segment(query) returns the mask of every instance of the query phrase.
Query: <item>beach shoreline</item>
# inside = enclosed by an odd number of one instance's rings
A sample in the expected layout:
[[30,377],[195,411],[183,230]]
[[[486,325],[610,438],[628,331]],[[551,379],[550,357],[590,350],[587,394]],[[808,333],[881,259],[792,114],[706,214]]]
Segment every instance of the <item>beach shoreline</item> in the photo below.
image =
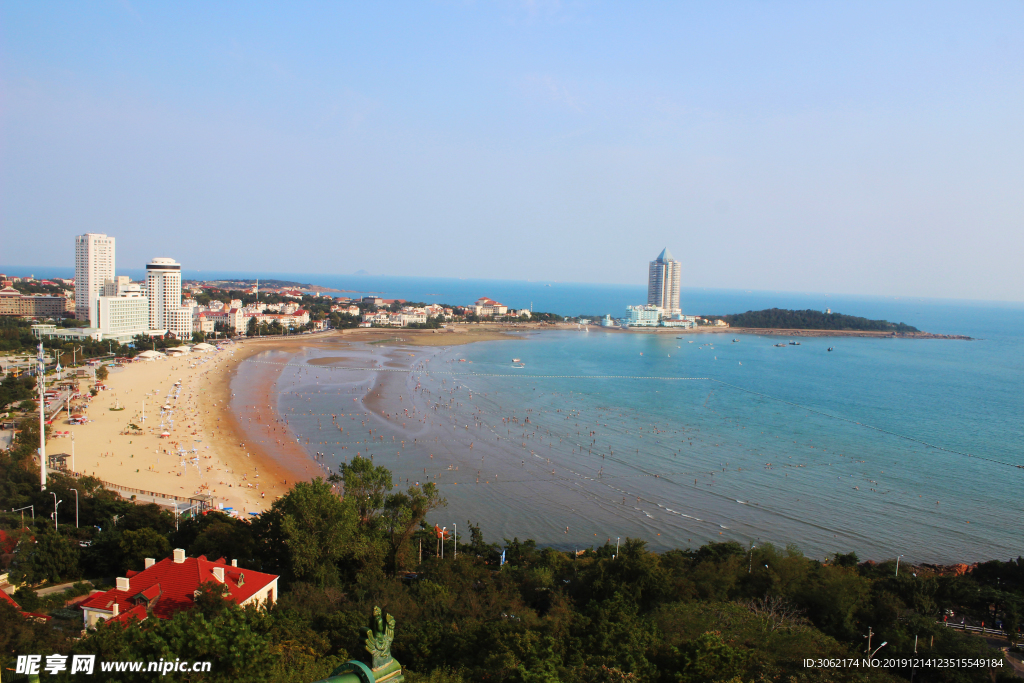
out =
[[[297,339],[277,338],[225,344],[223,350],[207,354],[196,353],[150,361],[136,361],[111,371],[103,389],[84,409],[90,420],[84,425],[67,425],[64,413],[54,420],[53,431],[67,432],[68,438],[48,438],[47,453],[68,453],[68,468],[77,476],[94,476],[129,498],[138,491],[140,500],[152,499],[164,505],[199,494],[210,494],[215,505],[244,514],[264,510],[304,473],[298,464],[307,458],[301,447],[274,449],[302,457],[291,465],[261,444],[249,441],[232,406],[232,386],[242,364],[253,356],[269,351],[299,351],[316,341],[308,337]],[[277,389],[272,377],[267,377],[253,397],[256,406],[273,403]],[[128,429],[136,424],[141,430]]]
[[[441,330],[420,330],[379,328],[339,330],[315,335],[246,339],[225,345],[224,350],[207,356],[195,355],[134,363],[119,372],[112,372],[107,382],[108,390],[101,392],[91,405],[92,423],[69,428],[76,433],[79,471],[115,485],[186,498],[197,492],[210,493],[216,503],[244,514],[265,510],[295,482],[327,474],[313,454],[286,423],[287,416],[277,413],[281,390],[278,379],[293,355],[315,350],[331,352],[305,361],[310,370],[352,363],[365,357],[398,369],[412,366],[400,348],[405,346],[417,362],[429,360],[437,354],[415,352],[415,347],[432,347],[437,350],[482,341],[525,339],[524,333],[579,329],[576,324],[470,324]],[[132,419],[138,422],[140,392],[151,388],[149,419],[143,427],[150,432],[159,417],[157,391],[172,391],[174,380],[181,380],[182,419],[165,440],[153,433],[123,436],[124,420],[134,411]],[[408,375],[404,373],[377,373],[365,393],[356,397],[361,407],[384,420],[398,419]],[[813,330],[777,330],[705,327],[692,330],[630,330],[595,328],[599,331],[690,334],[706,332],[803,337],[892,337],[883,333]],[[266,353],[286,353],[289,359],[260,365],[247,383],[240,373],[244,363]],[[191,446],[199,466],[169,466],[180,459],[168,447],[172,441],[178,449]],[[116,399],[131,410],[120,413],[107,413]],[[382,354],[366,354],[361,348],[380,345]],[[241,385],[245,385],[245,399],[231,400]],[[67,444],[56,443],[47,449],[54,454]],[[921,333],[913,338],[947,338]]]

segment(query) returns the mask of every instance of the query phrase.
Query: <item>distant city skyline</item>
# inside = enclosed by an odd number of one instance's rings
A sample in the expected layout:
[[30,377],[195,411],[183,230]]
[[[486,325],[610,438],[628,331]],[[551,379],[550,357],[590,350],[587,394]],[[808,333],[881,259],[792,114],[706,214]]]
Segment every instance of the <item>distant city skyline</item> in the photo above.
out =
[[174,254],[191,271],[402,275],[641,285],[650,254],[668,244],[686,245],[685,287],[1024,301],[1023,232],[1024,135],[1016,121],[1024,103],[1024,6],[1019,3],[694,4],[577,2],[271,6],[132,3],[51,6],[9,2],[1,7],[0,216],[0,266],[53,267],[70,263],[72,237],[91,232],[117,235],[118,262],[143,265],[155,254]]

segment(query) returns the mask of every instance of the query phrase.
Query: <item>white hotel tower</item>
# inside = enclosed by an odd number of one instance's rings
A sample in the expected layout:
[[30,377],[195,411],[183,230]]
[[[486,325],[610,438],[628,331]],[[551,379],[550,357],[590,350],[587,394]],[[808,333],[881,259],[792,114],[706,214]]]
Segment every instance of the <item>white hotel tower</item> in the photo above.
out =
[[165,330],[179,339],[189,339],[192,333],[192,308],[182,308],[181,283],[181,265],[171,258],[154,258],[146,265],[146,282],[149,305],[149,329],[154,330]]
[[75,317],[80,320],[89,320],[91,307],[102,293],[105,281],[114,278],[115,268],[115,239],[104,234],[88,233],[76,237],[75,270]]
[[661,308],[665,317],[681,315],[680,299],[681,263],[673,258],[667,247],[649,266],[648,304]]

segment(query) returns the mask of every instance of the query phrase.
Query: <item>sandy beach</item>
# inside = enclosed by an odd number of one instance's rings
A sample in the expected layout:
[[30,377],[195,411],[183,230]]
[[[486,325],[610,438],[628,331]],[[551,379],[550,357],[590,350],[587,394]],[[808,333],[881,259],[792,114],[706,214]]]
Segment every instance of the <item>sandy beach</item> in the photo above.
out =
[[[74,434],[74,471],[118,486],[182,497],[207,492],[219,505],[244,513],[266,509],[276,496],[288,489],[284,482],[297,476],[255,444],[244,444],[236,417],[230,412],[231,378],[241,361],[253,354],[272,348],[302,348],[300,343],[276,339],[229,345],[220,352],[133,362],[120,369],[112,368],[105,387],[90,403],[86,413],[90,421],[83,425],[68,425],[65,412],[54,421],[53,429]],[[48,440],[48,453],[72,452],[70,437]],[[138,425],[142,432],[129,429],[129,425]]]
[[[213,496],[215,503],[244,515],[266,509],[296,481],[320,474],[308,452],[298,443],[281,416],[274,415],[276,383],[281,366],[261,366],[244,385],[244,395],[234,397],[232,388],[245,368],[244,361],[265,352],[299,353],[310,347],[339,349],[337,356],[319,361],[333,364],[349,360],[344,351],[354,342],[427,346],[447,346],[509,337],[493,326],[466,326],[455,331],[365,329],[340,331],[297,338],[249,339],[227,345],[222,351],[130,363],[119,369],[112,368],[105,387],[90,403],[86,411],[89,423],[69,426],[65,412],[54,421],[53,429],[74,434],[74,471],[120,487],[185,498],[201,492]],[[48,440],[48,453],[72,453],[70,437]],[[137,425],[142,431],[130,430],[129,425]],[[134,491],[122,490],[128,498]]]

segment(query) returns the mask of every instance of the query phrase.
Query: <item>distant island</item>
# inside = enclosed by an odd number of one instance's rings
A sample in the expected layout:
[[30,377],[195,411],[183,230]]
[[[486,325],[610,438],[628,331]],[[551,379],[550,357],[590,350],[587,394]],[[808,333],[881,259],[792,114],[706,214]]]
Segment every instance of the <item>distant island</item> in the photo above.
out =
[[731,327],[844,331],[860,331],[883,332],[902,334],[919,332],[918,328],[902,323],[894,323],[884,320],[872,320],[861,317],[814,310],[792,310],[772,308],[764,310],[728,315],[712,316],[703,316],[710,319],[720,319],[728,323]]
[[884,320],[874,320],[827,311],[772,309],[727,315],[703,316],[708,320],[721,320],[729,326],[719,327],[706,326],[698,328],[703,331],[728,331],[757,334],[824,337],[829,336],[889,337],[925,339],[948,339],[971,340],[969,336],[936,334],[921,331],[917,328],[902,322],[895,323]]

